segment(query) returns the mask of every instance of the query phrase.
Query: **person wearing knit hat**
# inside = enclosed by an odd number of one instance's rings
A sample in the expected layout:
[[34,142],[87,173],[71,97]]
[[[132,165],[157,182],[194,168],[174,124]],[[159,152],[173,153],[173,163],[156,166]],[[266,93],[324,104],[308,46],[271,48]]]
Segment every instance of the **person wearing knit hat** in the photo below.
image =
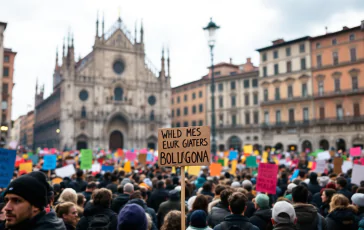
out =
[[292,189],[296,187],[297,185],[295,183],[291,183],[287,186],[286,194],[287,195],[283,196],[291,201],[292,201],[292,196],[291,192],[292,194]]
[[136,204],[128,204],[123,207],[120,211],[119,215],[118,216],[118,230],[128,230],[126,229],[135,230],[147,230],[148,226],[148,222],[143,208]]
[[231,185],[232,188],[240,188],[241,186],[240,182],[236,181],[234,181]]
[[269,224],[270,226],[272,216],[272,212],[269,206],[269,198],[266,194],[260,194],[256,196],[257,197],[253,200],[254,202],[256,211],[255,212],[251,218],[249,219],[252,224],[256,226],[260,229],[268,229]]
[[207,224],[207,215],[205,211],[201,210],[195,210],[191,215],[189,226],[187,229],[188,230],[212,230]]
[[357,206],[358,209],[358,213],[357,213],[359,217],[364,217],[364,194],[358,193],[354,194],[351,198],[352,202],[353,205]]
[[6,189],[4,193],[4,199],[6,204],[4,208],[6,219],[5,226],[9,229],[25,229],[30,230],[37,229],[46,230],[51,229],[62,230],[66,229],[62,220],[53,215],[49,215],[43,210],[47,205],[47,189],[40,181],[33,177],[28,175],[23,175],[11,182]]
[[296,229],[294,225],[297,221],[297,219],[294,207],[289,203],[285,201],[280,201],[276,203],[275,203],[273,207],[272,214],[272,219],[271,219],[274,226],[274,229],[283,229],[287,230]]

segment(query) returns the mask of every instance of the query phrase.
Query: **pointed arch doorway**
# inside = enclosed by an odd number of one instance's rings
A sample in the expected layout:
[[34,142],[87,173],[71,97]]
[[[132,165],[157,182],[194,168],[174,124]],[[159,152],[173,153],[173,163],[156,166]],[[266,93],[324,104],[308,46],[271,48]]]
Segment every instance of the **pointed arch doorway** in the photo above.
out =
[[116,130],[110,134],[109,143],[109,149],[113,151],[119,149],[117,148],[121,148],[122,149],[124,145],[124,140],[123,135],[120,131]]

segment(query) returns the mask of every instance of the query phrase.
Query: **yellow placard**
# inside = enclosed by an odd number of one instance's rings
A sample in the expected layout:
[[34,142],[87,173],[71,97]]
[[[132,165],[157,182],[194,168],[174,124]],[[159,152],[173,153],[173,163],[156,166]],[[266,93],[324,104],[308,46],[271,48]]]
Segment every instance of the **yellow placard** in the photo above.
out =
[[189,166],[188,169],[188,173],[191,175],[198,176],[200,172],[201,166]]
[[231,160],[231,167],[230,174],[235,175],[236,171],[237,164],[237,160],[233,160],[232,162]]
[[262,163],[267,163],[268,161],[268,152],[264,151],[263,154],[262,159]]
[[27,172],[28,173],[32,172],[33,170],[32,171],[33,166],[32,162],[25,162],[27,163],[23,163],[19,164],[19,171],[23,171],[23,170]]
[[259,155],[259,151],[257,150],[255,150],[254,153],[254,155],[258,156]]
[[28,159],[28,154],[23,154],[22,157],[24,159]]
[[251,154],[253,151],[253,146],[251,145],[246,145],[243,147],[244,153]]
[[311,170],[313,162],[309,161],[311,162],[308,162],[308,164],[307,168],[310,168]]
[[230,159],[226,158],[224,160],[224,167],[228,167],[228,164],[229,160]]
[[278,164],[279,166],[279,159],[278,161],[277,157],[274,157],[273,159],[277,166]]
[[176,174],[176,168],[174,167],[172,167],[172,171],[171,172],[172,174]]
[[63,180],[64,179],[58,177],[53,179],[52,178],[52,182],[53,186],[55,184],[60,184]]
[[125,173],[130,173],[131,171],[131,163],[132,162],[129,161],[125,162],[124,169]]

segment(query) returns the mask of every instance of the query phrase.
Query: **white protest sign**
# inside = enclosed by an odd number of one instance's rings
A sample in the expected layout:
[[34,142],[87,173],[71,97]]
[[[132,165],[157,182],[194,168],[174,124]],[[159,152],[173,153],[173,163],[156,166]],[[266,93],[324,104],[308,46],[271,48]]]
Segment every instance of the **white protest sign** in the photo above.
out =
[[319,173],[323,173],[324,172],[326,167],[326,163],[325,160],[320,160],[316,161],[316,167],[315,172]]
[[343,173],[347,173],[347,171],[353,167],[353,163],[350,161],[343,161],[342,167],[342,171]]
[[351,181],[353,184],[360,185],[360,182],[364,180],[364,165],[360,165],[356,164],[353,167],[352,175],[352,179]]
[[94,172],[100,172],[101,170],[101,165],[98,163],[94,164],[92,164],[92,166],[91,171]]
[[76,173],[74,166],[71,164],[72,165],[63,166],[65,167],[55,169],[55,174],[60,177],[64,178],[65,177],[69,177]]
[[329,152],[330,151],[326,151],[318,153],[318,155],[316,159],[317,160],[327,160],[331,158],[331,156]]

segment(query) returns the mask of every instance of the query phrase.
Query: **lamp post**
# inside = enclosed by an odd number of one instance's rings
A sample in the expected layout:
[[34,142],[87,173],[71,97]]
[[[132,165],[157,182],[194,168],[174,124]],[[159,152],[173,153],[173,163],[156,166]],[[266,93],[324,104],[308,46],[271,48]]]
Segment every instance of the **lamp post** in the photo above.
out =
[[217,31],[220,27],[215,24],[210,17],[210,21],[207,26],[202,29],[206,32],[207,37],[209,48],[210,46],[211,65],[211,115],[211,126],[212,142],[211,151],[213,156],[215,157],[217,148],[216,143],[216,124],[215,103],[215,85],[214,72],[214,68],[213,57],[214,59],[213,50],[215,45],[216,39],[216,33]]

